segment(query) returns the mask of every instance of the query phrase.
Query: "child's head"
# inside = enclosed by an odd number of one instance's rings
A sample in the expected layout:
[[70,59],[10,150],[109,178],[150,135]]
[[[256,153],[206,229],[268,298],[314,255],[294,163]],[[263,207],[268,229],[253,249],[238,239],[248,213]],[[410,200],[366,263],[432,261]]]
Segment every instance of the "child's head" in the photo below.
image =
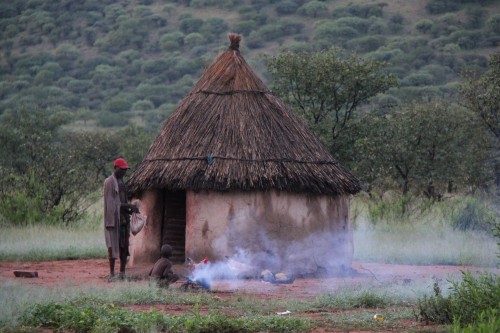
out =
[[161,256],[165,258],[169,258],[172,254],[172,247],[170,245],[166,244],[161,247]]

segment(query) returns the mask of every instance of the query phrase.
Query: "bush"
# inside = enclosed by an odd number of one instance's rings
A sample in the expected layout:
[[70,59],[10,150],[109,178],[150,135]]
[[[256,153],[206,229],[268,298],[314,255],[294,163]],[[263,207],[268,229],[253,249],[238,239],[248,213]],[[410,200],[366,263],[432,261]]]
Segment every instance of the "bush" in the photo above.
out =
[[122,97],[114,97],[107,101],[104,106],[105,110],[106,110],[113,113],[119,113],[127,111],[130,111],[132,104],[128,101]]
[[495,309],[491,309],[480,313],[479,318],[475,323],[472,323],[463,328],[461,326],[458,320],[454,322],[453,333],[478,333],[497,332],[500,327],[500,312]]
[[322,41],[327,44],[334,45],[338,45],[339,41],[341,43],[349,39],[355,38],[359,35],[358,31],[353,28],[349,27],[340,27],[330,22],[318,24],[314,32],[314,40],[318,41]]
[[488,19],[486,23],[486,27],[487,31],[497,35],[500,34],[500,15],[495,15]]
[[401,82],[401,86],[427,86],[432,84],[434,80],[433,76],[431,74],[425,73],[413,73],[404,78]]
[[368,18],[373,16],[378,17],[383,17],[383,8],[386,4],[351,4],[346,7],[341,7],[334,11],[334,17],[355,16],[363,18]]
[[463,231],[468,230],[475,230],[486,231],[490,230],[496,219],[495,214],[483,203],[476,199],[472,199],[461,209],[452,217],[452,223],[454,229],[458,229]]
[[355,51],[358,52],[364,53],[377,50],[377,49],[385,44],[386,40],[385,36],[363,36],[365,37],[356,38],[351,40],[346,43],[346,47]]
[[206,38],[200,33],[191,33],[187,35],[186,35],[184,39],[184,43],[187,47],[192,48],[199,45],[203,45],[206,41]]
[[432,20],[426,19],[420,19],[415,25],[416,30],[422,33],[426,34],[430,32],[433,28],[434,27],[434,23]]
[[312,17],[314,18],[322,16],[327,16],[328,14],[328,9],[327,5],[323,2],[315,0],[313,0],[303,5],[298,11],[302,14],[306,16]]
[[180,21],[179,26],[180,30],[184,33],[187,34],[195,32],[200,32],[200,30],[204,23],[202,19],[189,17],[185,18]]
[[252,20],[242,20],[244,21],[240,21],[233,26],[232,30],[244,36],[249,36],[249,34],[253,31],[257,29],[257,22],[256,22]]
[[355,17],[343,17],[345,18],[340,18],[333,21],[332,23],[337,26],[340,27],[349,27],[355,29],[360,33],[364,34],[367,33],[369,28],[371,24],[371,20]]
[[147,100],[140,100],[133,103],[132,107],[132,111],[137,112],[141,112],[150,110],[154,109],[154,105],[151,101],[146,99]]
[[119,127],[128,125],[129,122],[127,117],[122,116],[122,115],[105,111],[101,112],[99,112],[97,118],[97,123],[101,126],[106,128],[113,127]]
[[370,25],[368,28],[368,33],[371,34],[379,35],[383,35],[389,32],[390,31],[388,28],[387,24],[382,20],[378,20],[374,22],[370,24]]
[[295,1],[290,0],[286,0],[277,4],[275,8],[276,12],[280,15],[285,15],[292,14],[296,12],[299,6],[297,2]]
[[459,4],[454,0],[430,0],[425,7],[427,11],[431,14],[442,14],[444,13],[457,11],[459,8]]
[[207,39],[212,40],[217,37],[222,33],[227,32],[228,28],[228,26],[224,19],[217,17],[210,17],[205,20],[202,27],[201,32]]
[[485,9],[480,7],[481,6],[471,6],[466,9],[465,13],[467,17],[467,28],[472,29],[478,29],[482,27],[484,22],[484,18],[486,14],[486,10]]
[[479,46],[481,42],[483,37],[481,32],[477,31],[471,31],[462,30],[454,32],[450,35],[450,39],[454,42],[459,45],[461,49],[466,50],[474,49]]
[[443,324],[450,324],[454,322],[462,326],[475,322],[481,319],[480,315],[488,312],[497,313],[500,308],[500,304],[498,301],[500,298],[500,277],[492,274],[484,273],[475,278],[469,271],[462,273],[462,282],[452,281],[451,291],[449,297],[443,297],[437,282],[434,285],[435,296],[420,298],[417,305],[418,309],[417,318],[423,321]]

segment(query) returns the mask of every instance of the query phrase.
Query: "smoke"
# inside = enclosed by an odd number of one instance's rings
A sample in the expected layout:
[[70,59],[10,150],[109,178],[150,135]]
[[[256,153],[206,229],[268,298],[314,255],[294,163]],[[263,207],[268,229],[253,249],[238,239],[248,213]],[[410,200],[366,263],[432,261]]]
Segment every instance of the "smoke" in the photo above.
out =
[[223,259],[205,265],[201,264],[194,270],[191,279],[197,281],[202,281],[208,285],[212,285],[215,280],[224,280],[233,287],[243,287],[241,279],[252,278],[270,279],[267,275],[272,274],[272,279],[292,279],[297,276],[304,276],[317,274],[332,275],[350,269],[350,263],[352,259],[352,242],[347,233],[341,232],[328,226],[313,233],[306,234],[302,228],[287,226],[279,226],[274,229],[251,220],[257,217],[247,214],[235,214],[230,221],[231,225],[226,232],[213,241],[212,245],[215,253],[220,254]]

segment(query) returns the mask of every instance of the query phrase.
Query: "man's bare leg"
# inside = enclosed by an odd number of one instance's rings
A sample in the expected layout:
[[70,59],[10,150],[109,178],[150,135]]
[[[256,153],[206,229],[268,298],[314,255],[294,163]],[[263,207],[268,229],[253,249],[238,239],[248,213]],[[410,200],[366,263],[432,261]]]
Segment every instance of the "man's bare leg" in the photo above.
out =
[[125,271],[127,260],[127,251],[124,249],[120,248],[120,277],[123,278],[125,277]]
[[116,259],[112,258],[112,249],[110,248],[108,248],[108,256],[110,268],[110,278],[113,278],[115,274],[115,260]]

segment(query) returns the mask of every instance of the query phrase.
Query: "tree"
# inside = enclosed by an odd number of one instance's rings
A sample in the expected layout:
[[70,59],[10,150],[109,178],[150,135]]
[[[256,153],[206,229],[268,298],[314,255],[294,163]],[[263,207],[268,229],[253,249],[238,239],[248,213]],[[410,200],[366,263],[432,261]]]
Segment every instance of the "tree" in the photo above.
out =
[[500,53],[491,55],[489,63],[490,69],[481,77],[477,77],[477,74],[473,72],[466,72],[464,81],[460,87],[460,91],[463,98],[464,105],[479,115],[484,123],[495,137],[500,141]]
[[453,190],[458,186],[477,186],[482,184],[487,177],[487,171],[483,168],[487,152],[484,147],[488,145],[488,138],[479,126],[477,117],[468,110],[441,100],[403,105],[392,112],[381,115],[368,115],[359,123],[361,135],[355,140],[355,150],[360,152],[355,169],[371,184],[385,188],[397,183],[403,195],[411,193],[422,194],[437,200],[444,192]]
[[328,9],[327,5],[323,2],[315,0],[314,0],[304,4],[300,9],[299,7],[299,12],[307,16],[309,16],[315,18],[319,16],[327,16],[328,14]]
[[15,224],[26,224],[39,222],[68,224],[78,220],[89,203],[88,196],[100,186],[104,175],[103,169],[114,157],[118,156],[118,139],[105,132],[86,132],[80,133],[63,130],[62,126],[68,123],[71,119],[66,112],[26,106],[21,108],[9,110],[0,119],[0,153],[2,157],[0,161],[0,214]]
[[276,56],[268,58],[268,69],[273,77],[273,90],[280,97],[308,122],[309,126],[322,138],[327,145],[331,145],[339,136],[346,127],[356,109],[374,95],[383,92],[397,84],[395,76],[383,72],[383,64],[377,61],[365,60],[354,54],[346,56],[340,48],[332,48],[324,51],[313,53],[295,53],[286,51]]
[[495,180],[497,189],[500,189],[500,53],[491,55],[489,63],[489,70],[479,78],[475,72],[466,72],[464,76],[464,80],[459,88],[462,98],[463,105],[477,114],[478,114],[482,122],[495,138],[496,143],[493,149],[493,162],[495,170]]

